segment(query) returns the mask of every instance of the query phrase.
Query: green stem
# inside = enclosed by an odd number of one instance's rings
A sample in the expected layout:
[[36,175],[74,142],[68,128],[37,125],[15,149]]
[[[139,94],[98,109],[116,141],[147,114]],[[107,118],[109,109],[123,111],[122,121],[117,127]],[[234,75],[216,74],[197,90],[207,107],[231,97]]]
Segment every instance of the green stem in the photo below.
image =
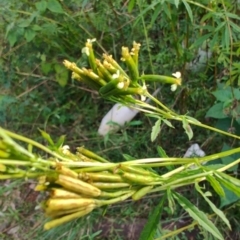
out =
[[41,172],[34,172],[32,173],[26,172],[22,173],[18,173],[8,174],[1,175],[0,173],[0,180],[3,180],[17,178],[36,178],[41,176],[44,174]]
[[73,160],[63,157],[55,152],[51,150],[39,143],[35,141],[25,137],[12,132],[4,129],[4,131],[7,135],[11,137],[27,143],[36,147],[46,152],[47,153],[48,153],[55,157],[64,161],[71,161]]
[[99,200],[102,202],[100,203],[102,207],[104,205],[109,205],[119,202],[121,202],[132,196],[135,192],[135,191],[136,190],[132,191],[126,194],[119,197],[107,200]]

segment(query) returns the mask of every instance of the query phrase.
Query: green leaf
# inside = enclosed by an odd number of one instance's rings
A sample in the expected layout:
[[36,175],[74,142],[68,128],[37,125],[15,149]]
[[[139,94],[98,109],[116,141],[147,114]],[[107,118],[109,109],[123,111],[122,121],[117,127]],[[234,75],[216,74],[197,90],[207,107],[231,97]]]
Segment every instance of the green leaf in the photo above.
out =
[[23,19],[19,20],[19,22],[17,24],[18,27],[23,28],[28,27],[31,23],[32,21],[29,19]]
[[122,154],[125,160],[128,161],[134,160],[137,159],[127,154]]
[[220,197],[220,208],[222,208],[235,202],[240,200],[240,197],[235,194],[234,192],[223,186],[222,187],[225,193],[225,197]]
[[56,64],[55,63],[54,68],[56,72],[55,77],[60,86],[62,87],[66,86],[66,85],[68,81],[68,70],[61,65],[60,64]]
[[131,13],[135,5],[135,0],[130,0],[128,4],[128,13]]
[[167,191],[167,195],[168,205],[170,209],[172,214],[173,214],[175,209],[176,209],[176,205],[174,199],[170,188],[168,188]]
[[[225,157],[221,157],[221,160],[224,165],[227,165],[233,162],[238,158],[240,157],[238,153],[237,156],[235,153],[234,155],[230,155]],[[227,151],[232,149],[228,144],[224,143],[222,148],[221,152]],[[228,169],[228,171],[234,171],[238,169],[238,165],[236,163],[236,165]]]
[[26,29],[24,35],[25,38],[27,42],[31,42],[34,38],[36,36],[36,32],[31,29]]
[[240,89],[235,88],[234,87],[233,92],[235,99],[240,100]]
[[240,197],[240,187],[231,182],[229,179],[225,179],[221,177],[219,173],[214,173],[214,176],[215,174],[217,180],[225,187],[227,188],[235,194]]
[[202,196],[209,205],[215,214],[221,218],[223,222],[227,225],[230,230],[231,230],[231,226],[230,223],[223,212],[215,206],[216,205],[212,202],[210,200],[206,195],[206,193],[204,194],[201,189],[199,185],[197,184],[199,183],[195,183],[195,187],[196,189]]
[[174,0],[174,3],[176,7],[177,9],[179,5],[179,0]]
[[38,129],[40,132],[42,136],[46,141],[47,139],[47,143],[48,142],[50,146],[54,146],[54,143],[52,139],[49,134],[44,131],[40,129]]
[[198,222],[198,224],[202,226],[203,228],[209,232],[218,239],[223,240],[224,240],[223,236],[222,235],[213,223],[214,222],[210,221],[205,213],[201,211],[189,201],[184,197],[176,192],[173,192],[174,196],[174,197],[178,202],[184,209],[187,213],[188,212],[191,217]]
[[232,98],[232,93],[230,87],[227,87],[227,88],[219,90],[212,92],[212,93],[216,98],[219,101],[224,102],[230,100],[232,100],[233,96]]
[[174,127],[171,123],[171,122],[166,119],[162,119],[163,122],[168,126],[172,128],[174,128]]
[[46,1],[42,0],[42,1],[35,3],[36,8],[39,12],[43,12],[42,13],[46,11],[47,7],[47,5],[48,5]]
[[49,0],[47,4],[47,8],[52,12],[57,13],[64,13],[64,12],[60,3],[56,0]]
[[65,135],[61,135],[58,140],[56,144],[55,143],[56,148],[58,148],[62,147],[65,141],[66,136]]
[[231,34],[230,34],[228,26],[226,24],[225,28],[225,32],[223,33],[226,33],[222,36],[224,37],[223,46],[225,45],[226,46],[226,50],[228,51],[230,46],[230,40]]
[[168,158],[168,156],[165,151],[161,146],[157,146],[158,155],[162,158]]
[[218,103],[214,105],[207,111],[206,116],[206,117],[210,117],[218,119],[228,118],[227,117],[224,113],[223,110],[223,104],[225,103],[220,102],[222,103]]
[[41,70],[46,76],[52,69],[52,63],[50,63],[42,61],[40,67],[41,65]]
[[240,27],[234,23],[235,22],[230,21],[230,24],[232,27],[236,32],[240,32]]
[[17,40],[17,36],[18,36],[17,32],[13,31],[11,31],[10,33],[9,31],[7,38],[11,47],[13,47]]
[[152,143],[156,138],[160,132],[161,128],[160,129],[161,123],[161,118],[160,118],[156,121],[155,125],[152,127],[151,138]]
[[143,122],[139,120],[135,120],[130,122],[127,124],[130,126],[138,126],[143,124]]
[[160,4],[158,4],[154,11],[154,13],[152,14],[150,26],[154,26],[153,25],[156,21],[156,20],[161,13],[162,11],[162,5]]
[[172,19],[172,13],[169,8],[167,3],[162,2],[164,3],[160,4],[159,4],[155,11],[158,11],[158,15],[160,12],[161,7],[169,19]]
[[144,228],[141,233],[140,236],[139,240],[153,240],[156,232],[157,226],[158,226],[160,217],[163,209],[163,205],[165,201],[167,194],[165,193],[161,200],[155,209],[154,208],[152,212],[149,216],[148,221],[144,227]]
[[186,119],[198,124],[201,124],[201,122],[194,118],[189,116],[185,116]]
[[188,136],[189,140],[191,140],[193,136],[193,132],[191,127],[186,118],[183,118],[182,121],[182,125],[185,131],[185,132]]
[[224,197],[225,197],[225,193],[221,185],[213,176],[209,175],[207,177],[206,175],[206,180],[210,183],[212,187],[219,196]]
[[6,30],[6,31],[5,35],[6,39],[9,33],[10,32],[14,29],[15,25],[14,21],[13,23],[12,21],[11,23],[7,25]]
[[240,180],[234,177],[232,177],[232,176],[222,172],[217,172],[217,175],[221,176],[221,177],[230,182],[236,186],[238,186],[240,189]]
[[189,16],[189,17],[191,21],[192,22],[193,22],[193,18],[192,11],[190,6],[187,2],[186,0],[182,0],[183,4],[184,4]]
[[194,49],[202,46],[204,42],[210,38],[212,34],[213,33],[208,33],[210,34],[206,34],[200,37],[198,37],[190,47],[189,49]]

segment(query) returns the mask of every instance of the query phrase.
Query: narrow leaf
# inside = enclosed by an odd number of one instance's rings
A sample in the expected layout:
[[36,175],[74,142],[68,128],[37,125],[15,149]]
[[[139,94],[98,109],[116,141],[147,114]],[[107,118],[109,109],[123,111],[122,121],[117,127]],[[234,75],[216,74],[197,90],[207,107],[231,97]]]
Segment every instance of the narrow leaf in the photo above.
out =
[[135,5],[135,0],[130,0],[128,4],[128,12],[131,13]]
[[209,205],[211,208],[215,213],[215,214],[221,218],[224,223],[225,221],[225,223],[231,231],[231,226],[229,222],[224,213],[225,212],[223,212],[219,209],[217,208],[213,202],[212,203],[208,197],[207,199],[207,197],[202,191],[199,185],[198,184],[197,182],[195,185],[196,189],[202,196]]
[[161,215],[163,209],[163,205],[165,201],[167,194],[165,193],[161,200],[155,209],[154,208],[152,212],[149,216],[149,217],[148,221],[144,227],[144,228],[141,233],[139,240],[153,240],[157,227],[159,223],[159,219]]
[[177,9],[179,5],[179,0],[174,0],[174,3],[176,7]]
[[186,0],[182,0],[183,4],[184,4],[187,11],[190,19],[191,21],[192,23],[193,21],[193,16],[192,11],[190,6],[187,2]]
[[52,139],[49,134],[44,131],[40,129],[39,130],[42,136],[46,141],[47,139],[47,142],[51,145],[49,146],[54,146],[54,143]]
[[156,138],[160,132],[161,128],[160,129],[161,123],[161,118],[160,118],[156,121],[155,125],[152,127],[151,138],[152,143]]
[[186,118],[183,118],[182,120],[182,124],[186,134],[188,135],[189,140],[191,140],[193,136],[193,132],[191,127]]
[[165,151],[161,146],[157,146],[158,155],[162,158],[168,158],[168,156]]
[[231,183],[230,179],[227,180],[222,178],[222,177],[219,176],[219,172],[217,175],[215,172],[215,175],[217,179],[220,183],[231,191],[235,194],[240,197],[240,187],[232,182]]
[[172,128],[174,128],[174,127],[171,123],[171,122],[166,119],[162,119],[163,122],[168,126]]
[[62,146],[63,146],[63,144],[65,141],[66,136],[65,135],[61,135],[58,140],[56,144],[57,149],[58,148]]
[[198,222],[198,224],[202,226],[203,228],[209,232],[218,239],[223,240],[224,240],[223,236],[212,222],[213,221],[210,221],[205,213],[201,211],[189,201],[184,197],[176,192],[174,192],[173,191],[174,197],[178,202],[185,210],[187,212],[188,212],[191,217]]
[[221,185],[213,176],[209,175],[207,177],[206,175],[206,180],[210,183],[212,187],[218,195],[224,197],[225,195],[225,193]]

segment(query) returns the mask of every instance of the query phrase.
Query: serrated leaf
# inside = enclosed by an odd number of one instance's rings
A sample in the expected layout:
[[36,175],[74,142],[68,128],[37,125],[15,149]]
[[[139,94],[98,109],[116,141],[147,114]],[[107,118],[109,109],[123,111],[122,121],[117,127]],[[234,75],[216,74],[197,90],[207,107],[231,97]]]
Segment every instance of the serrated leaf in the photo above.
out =
[[139,240],[153,240],[157,229],[158,223],[159,225],[159,221],[163,208],[163,206],[167,195],[166,192],[157,206],[158,207],[154,208],[152,212],[149,216],[149,218],[140,235],[140,236]]
[[199,226],[200,225],[206,230],[218,239],[223,240],[224,240],[223,236],[222,235],[213,223],[214,222],[210,221],[205,213],[201,211],[187,199],[178,193],[177,192],[173,192],[174,196],[173,194],[174,197],[178,202],[191,217],[198,222]]
[[209,205],[215,214],[221,218],[223,222],[227,225],[230,230],[231,230],[231,226],[230,223],[223,212],[219,209],[217,208],[213,202],[212,203],[208,197],[207,199],[206,193],[204,194],[201,189],[199,185],[198,184],[197,182],[195,185],[196,190],[202,195],[202,196]]
[[60,3],[56,0],[49,0],[47,4],[47,8],[52,12],[57,13],[64,13],[64,12]]
[[160,129],[161,125],[161,118],[160,118],[154,123],[156,124],[152,127],[151,138],[152,143],[157,137],[160,132],[161,128]]
[[189,140],[191,140],[193,136],[193,133],[192,129],[190,125],[186,119],[187,118],[183,118],[182,121],[182,125],[185,131],[185,132],[188,136]]
[[49,134],[44,131],[40,129],[38,129],[40,132],[43,138],[48,142],[50,146],[54,146],[54,143],[52,139]]

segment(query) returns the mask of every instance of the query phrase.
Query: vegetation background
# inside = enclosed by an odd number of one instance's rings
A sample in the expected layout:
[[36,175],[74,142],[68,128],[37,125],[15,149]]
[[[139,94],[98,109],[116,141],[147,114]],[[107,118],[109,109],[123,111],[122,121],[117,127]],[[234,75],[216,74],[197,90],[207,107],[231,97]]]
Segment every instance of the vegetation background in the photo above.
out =
[[[76,0],[68,1],[46,0],[34,1],[0,0],[0,13],[0,126],[42,142],[38,129],[43,129],[56,139],[62,135],[66,135],[66,142],[72,149],[82,145],[115,162],[123,160],[123,154],[127,154],[136,158],[157,157],[160,145],[169,156],[183,156],[189,146],[193,143],[198,143],[208,155],[236,147],[240,142],[193,127],[194,137],[191,143],[183,132],[181,124],[175,124],[173,129],[163,127],[160,135],[153,144],[150,140],[151,129],[154,124],[153,120],[139,114],[135,120],[125,126],[120,132],[104,137],[98,136],[97,131],[102,118],[111,107],[112,103],[105,101],[95,92],[72,80],[69,72],[61,65],[64,59],[75,61],[81,66],[87,66],[87,60],[81,51],[87,39],[97,38],[95,47],[100,59],[102,52],[111,53],[115,59],[120,59],[120,50],[122,46],[131,46],[133,41],[141,42],[140,62],[141,72],[169,75],[179,70],[183,76],[183,86],[175,92],[171,92],[168,86],[162,86],[158,98],[179,114],[187,114],[202,122],[236,134],[240,134],[240,94],[239,90],[240,80],[240,29],[239,24],[240,2],[232,0],[213,1],[167,0],[163,1],[133,0],[126,1],[116,0],[96,1]],[[153,195],[135,203],[127,202],[123,205],[111,207],[104,212],[96,212],[83,220],[79,220],[62,227],[46,232],[42,231],[43,214],[34,208],[39,198],[32,190],[27,190],[35,183],[15,182],[4,182],[0,192],[0,205],[1,239],[86,239],[112,239],[124,239],[126,232],[138,236],[151,210],[158,202],[160,195]],[[212,197],[216,204],[223,207],[232,224],[233,230],[225,233],[226,239],[240,239],[240,219],[238,197],[229,194],[225,201],[216,196]],[[189,217],[180,209],[172,214],[166,206],[166,215],[162,220],[156,237],[161,237],[160,229],[164,227],[164,232],[189,224]],[[188,239],[193,235],[195,239],[212,239],[201,228],[194,231],[186,231],[174,239]],[[198,201],[198,195],[190,188],[181,189],[198,207],[208,211],[208,207]],[[225,163],[233,161],[233,158],[216,160]],[[159,85],[153,85],[149,88],[154,91]],[[235,168],[232,173],[237,175],[239,170]],[[224,232],[224,227],[219,222],[219,228]]]

